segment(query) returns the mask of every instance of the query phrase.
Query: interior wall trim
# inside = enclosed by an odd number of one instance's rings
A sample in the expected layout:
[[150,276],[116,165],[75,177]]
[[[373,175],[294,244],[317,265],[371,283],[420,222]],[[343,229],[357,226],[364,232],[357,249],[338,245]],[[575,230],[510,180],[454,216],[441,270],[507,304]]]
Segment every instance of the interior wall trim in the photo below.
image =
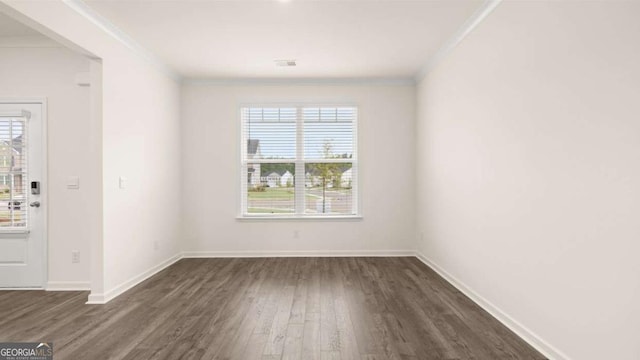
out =
[[426,63],[418,72],[415,76],[415,80],[416,84],[422,81],[428,73],[432,70],[458,46],[466,37],[470,33],[503,1],[501,0],[486,0],[478,9],[458,30],[451,38],[442,45],[439,49]]

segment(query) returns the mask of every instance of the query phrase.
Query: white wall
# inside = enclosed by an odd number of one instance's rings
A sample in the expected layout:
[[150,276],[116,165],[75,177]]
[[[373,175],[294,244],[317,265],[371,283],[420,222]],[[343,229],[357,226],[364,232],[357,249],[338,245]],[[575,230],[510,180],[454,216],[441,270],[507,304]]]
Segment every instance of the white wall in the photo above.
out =
[[[133,277],[180,253],[181,193],[180,154],[180,88],[176,83],[146,64],[130,59],[112,59],[109,67],[103,66],[104,99],[103,106],[109,101],[113,106],[104,109],[103,146],[104,178],[104,195],[105,289],[112,289]],[[121,176],[126,178],[126,189],[119,189],[119,180]]]
[[[89,114],[89,88],[77,86],[74,79],[77,73],[89,72],[89,60],[62,47],[54,48],[13,48],[0,48],[0,98],[47,98],[48,114],[48,186],[49,194],[47,203],[49,216],[48,237],[49,260],[48,281],[54,285],[65,287],[70,286],[89,286],[90,232],[89,215],[92,204],[92,196],[99,192],[99,173],[94,172],[94,166],[98,161],[88,149],[92,149],[91,138],[94,131]],[[67,176],[79,176],[81,185],[79,190],[70,190],[66,188]],[[71,252],[75,250],[81,252],[81,262],[76,264],[71,264]]]
[[[575,359],[634,359],[640,356],[637,338],[640,333],[639,236],[640,191],[637,186],[640,175],[640,80],[639,3],[594,3],[530,2],[504,3],[419,86],[417,138],[414,118],[415,90],[412,86],[245,86],[188,85],[180,86],[59,2],[11,2],[7,6],[103,59],[102,122],[103,217],[97,222],[105,228],[99,243],[105,261],[100,275],[107,298],[131,279],[178,253],[181,247],[192,252],[248,252],[379,251],[412,249],[417,227],[421,253],[537,336],[550,353]],[[302,221],[254,222],[237,220],[238,188],[238,103],[337,102],[353,102],[360,106],[362,221]],[[127,189],[118,189],[118,176],[128,178]],[[415,187],[418,191],[418,218],[414,217]],[[63,261],[69,248],[59,247]],[[185,223],[180,237],[180,213]],[[61,266],[60,274],[70,271]]]
[[[413,86],[398,85],[382,86],[257,85],[253,86],[187,85],[182,87],[183,155],[183,210],[185,243],[184,249],[191,252],[267,253],[353,251],[412,250],[414,245],[414,130],[415,90]],[[253,103],[353,103],[359,106],[359,160],[363,219],[358,221],[237,221],[239,199],[239,124],[238,111],[240,104]],[[299,239],[294,238],[294,230],[299,231]]]
[[[37,2],[5,1],[0,8],[57,40],[98,57],[102,62],[102,154],[102,221],[94,221],[94,228],[103,228],[102,238],[93,239],[92,246],[102,248],[102,269],[92,266],[92,294],[89,300],[98,302],[106,300],[133,284],[143,276],[180,252],[180,150],[180,86],[174,79],[115,39],[63,2]],[[118,180],[121,176],[127,179],[127,189],[119,189]],[[96,104],[94,110],[100,107]]]
[[640,2],[503,2],[418,88],[418,230],[424,237],[418,246],[425,256],[529,330],[559,352],[552,355],[574,359],[640,359],[640,198]]

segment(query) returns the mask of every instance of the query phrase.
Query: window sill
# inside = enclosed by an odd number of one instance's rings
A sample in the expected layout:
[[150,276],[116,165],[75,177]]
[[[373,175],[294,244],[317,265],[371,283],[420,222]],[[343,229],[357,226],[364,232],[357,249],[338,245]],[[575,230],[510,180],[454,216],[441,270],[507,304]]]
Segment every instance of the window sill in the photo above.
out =
[[360,221],[364,219],[361,215],[351,215],[329,216],[280,216],[258,215],[244,215],[240,216],[236,216],[236,220],[241,221]]
[[11,229],[4,229],[0,231],[0,239],[9,238],[25,238],[29,236],[30,232],[29,230]]

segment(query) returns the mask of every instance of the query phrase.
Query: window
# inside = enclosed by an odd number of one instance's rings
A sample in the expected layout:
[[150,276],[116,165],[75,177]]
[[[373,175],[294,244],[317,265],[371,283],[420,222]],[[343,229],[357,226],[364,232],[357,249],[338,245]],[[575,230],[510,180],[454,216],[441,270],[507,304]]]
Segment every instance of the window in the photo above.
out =
[[357,186],[357,108],[346,106],[331,107],[323,106],[312,106],[292,107],[241,107],[241,207],[242,217],[345,217],[358,215]]
[[0,230],[17,230],[27,228],[27,216],[28,212],[27,197],[27,177],[26,118],[24,117],[0,117]]

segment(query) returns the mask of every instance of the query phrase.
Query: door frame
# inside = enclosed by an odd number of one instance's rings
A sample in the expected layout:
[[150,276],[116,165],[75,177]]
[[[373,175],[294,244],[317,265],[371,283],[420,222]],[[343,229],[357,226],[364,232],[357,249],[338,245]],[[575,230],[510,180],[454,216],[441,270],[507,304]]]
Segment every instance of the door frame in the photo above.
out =
[[0,290],[45,290],[49,281],[48,276],[49,253],[48,250],[48,209],[49,205],[48,190],[48,136],[47,97],[19,97],[15,98],[7,97],[0,97],[0,104],[35,104],[41,106],[41,130],[42,134],[41,155],[41,168],[42,172],[41,189],[40,195],[45,205],[40,208],[42,211],[42,227],[43,231],[42,238],[42,252],[43,268],[41,286],[37,287],[11,288],[3,288]]

